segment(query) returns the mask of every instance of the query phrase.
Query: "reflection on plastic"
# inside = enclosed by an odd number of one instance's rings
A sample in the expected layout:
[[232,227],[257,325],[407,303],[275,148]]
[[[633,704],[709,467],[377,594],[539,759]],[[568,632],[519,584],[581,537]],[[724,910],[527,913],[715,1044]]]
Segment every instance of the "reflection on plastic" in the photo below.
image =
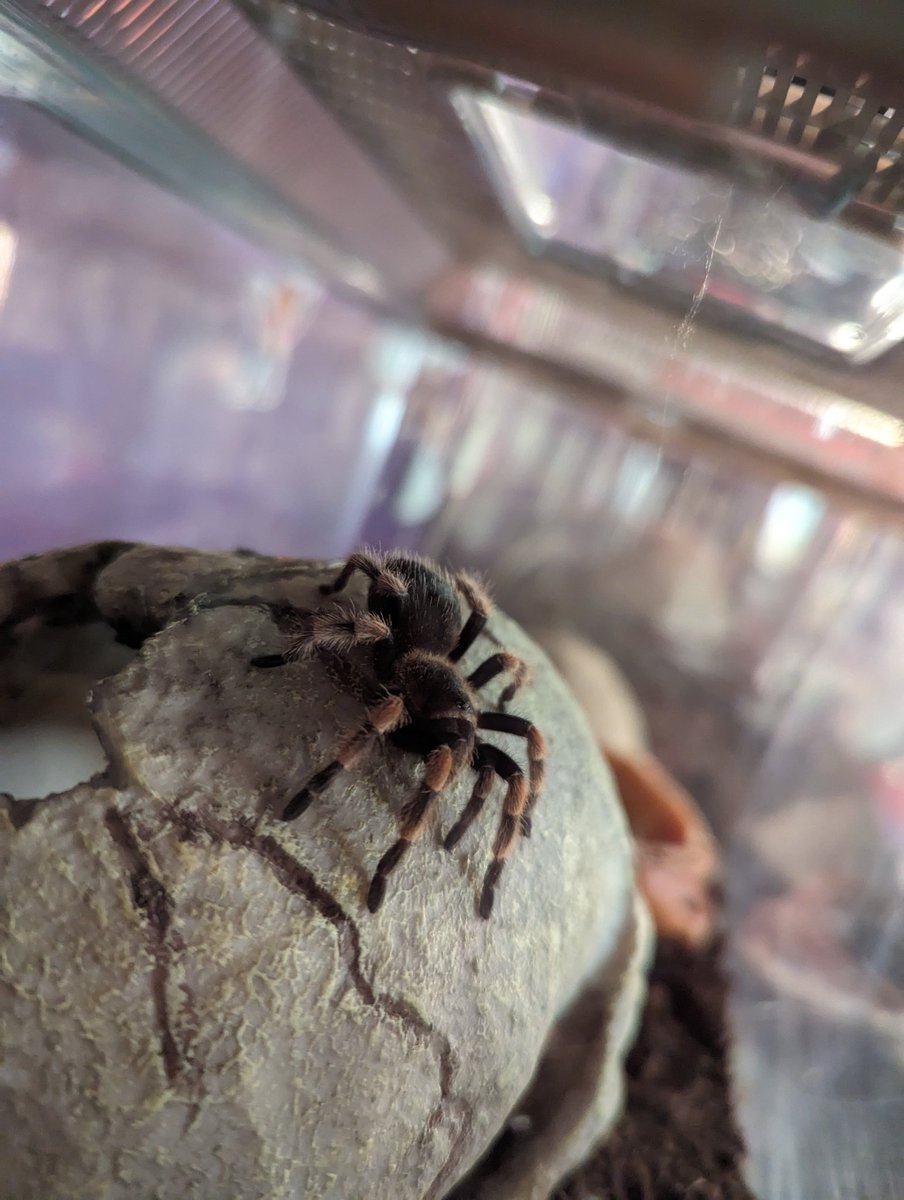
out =
[[[15,202],[16,253],[0,327],[5,418],[16,437],[0,439],[0,557],[108,535],[336,557],[360,540],[408,546],[488,572],[501,603],[528,623],[573,627],[613,653],[643,700],[655,753],[701,805],[727,848],[735,954],[737,1100],[751,1151],[750,1175],[765,1200],[901,1200],[904,1110],[904,903],[904,542],[837,500],[770,472],[748,472],[672,443],[667,409],[655,434],[643,439],[603,412],[574,409],[540,388],[339,304],[192,210],[140,181],[32,112],[4,107],[17,149],[3,183]],[[474,318],[536,335],[556,330],[556,306],[531,306],[517,289],[501,289]]]
[[[297,275],[188,205],[154,187],[25,105],[0,100],[4,217],[0,230],[0,295],[5,284],[9,298],[0,312],[0,361],[5,425],[16,437],[0,437],[0,559],[93,537],[124,537],[228,547],[245,543],[266,550],[339,555],[358,528],[383,461],[394,441],[408,377],[393,385],[395,417],[375,423],[374,396],[383,390],[381,363],[374,359],[376,376],[361,368],[366,349],[394,339],[393,331],[331,298],[311,279]],[[361,427],[375,434],[362,450]]]
[[521,98],[513,101],[458,88],[452,101],[483,155],[491,177],[515,227],[535,250],[582,255],[588,267],[613,269],[627,279],[653,280],[661,289],[681,295],[706,294],[707,300],[835,350],[852,362],[867,362],[904,338],[904,257],[895,247],[844,226],[807,215],[779,193],[763,195],[738,187],[715,172],[707,174],[678,164],[638,157],[582,130],[526,109]]
[[[639,440],[601,414],[567,410],[551,396],[525,390],[499,372],[451,369],[444,390],[416,388],[379,493],[390,499],[372,513],[364,536],[407,545],[488,572],[500,602],[529,624],[567,626],[594,638],[619,661],[645,703],[655,752],[703,806],[726,847],[735,987],[735,1070],[739,1111],[750,1149],[749,1176],[762,1200],[900,1200],[904,1166],[904,768],[904,542],[894,531],[878,529],[828,494],[672,448]],[[398,502],[403,483],[424,473],[443,500],[418,525]],[[449,421],[458,418],[463,434],[450,440]]]

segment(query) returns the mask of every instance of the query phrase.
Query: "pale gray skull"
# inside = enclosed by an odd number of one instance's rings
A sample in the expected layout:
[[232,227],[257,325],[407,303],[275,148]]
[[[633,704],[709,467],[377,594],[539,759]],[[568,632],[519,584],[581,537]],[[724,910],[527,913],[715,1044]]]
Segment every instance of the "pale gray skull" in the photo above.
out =
[[[529,840],[521,840],[506,865],[491,920],[480,920],[474,907],[500,811],[502,785],[452,854],[439,841],[469,797],[474,775],[465,770],[439,800],[436,822],[392,875],[383,907],[373,916],[363,904],[373,866],[395,836],[399,811],[416,789],[422,765],[416,756],[379,744],[291,823],[278,819],[283,803],[362,718],[362,705],[316,658],[263,672],[249,666],[250,657],[279,650],[280,636],[265,608],[204,604],[251,597],[315,606],[328,564],[108,544],[35,557],[0,568],[0,760],[66,769],[83,775],[70,734],[90,716],[107,763],[90,781],[0,804],[0,899],[3,1002],[0,1029],[0,1177],[15,1200],[283,1200],[420,1199],[450,1195],[543,1198],[617,1118],[622,1096],[622,1064],[642,1002],[651,934],[634,886],[631,845],[615,789],[581,713],[547,659],[514,623],[498,613],[466,657],[466,671],[502,645],[527,659],[535,677],[510,706],[544,730],[549,747],[548,774]],[[525,744],[505,734],[487,734],[517,758]],[[491,1168],[474,1167],[506,1128]],[[113,644],[111,627],[141,649],[132,654]]]

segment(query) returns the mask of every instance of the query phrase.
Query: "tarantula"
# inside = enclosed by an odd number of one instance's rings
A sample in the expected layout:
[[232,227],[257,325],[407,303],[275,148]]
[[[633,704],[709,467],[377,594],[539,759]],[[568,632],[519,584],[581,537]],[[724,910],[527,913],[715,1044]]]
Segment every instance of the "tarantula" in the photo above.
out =
[[[543,784],[545,749],[544,735],[528,720],[502,711],[481,711],[476,693],[502,672],[511,677],[498,702],[504,707],[529,676],[524,661],[505,651],[492,654],[466,678],[457,665],[486,625],[492,602],[479,582],[465,573],[451,575],[438,566],[410,555],[353,553],[332,584],[320,587],[323,594],[341,593],[356,570],[370,579],[366,610],[337,604],[318,610],[291,609],[277,622],[291,642],[285,652],[254,658],[251,663],[258,668],[279,667],[320,650],[344,655],[357,646],[370,647],[376,697],[361,727],[339,746],[334,759],[314,774],[284,808],[283,819],[295,820],[324,789],[380,738],[425,760],[419,792],[403,809],[398,838],[379,861],[368,892],[367,906],[374,913],[383,901],[387,879],[411,845],[423,833],[432,805],[461,768],[468,764],[478,775],[471,797],[443,842],[452,850],[483,808],[497,775],[506,783],[506,795],[478,905],[480,917],[489,918],[500,874],[519,833],[530,836],[531,812]],[[526,738],[529,766],[527,779],[518,763],[501,749],[479,739],[477,730],[494,730]],[[459,593],[469,605],[470,613],[463,625]]]

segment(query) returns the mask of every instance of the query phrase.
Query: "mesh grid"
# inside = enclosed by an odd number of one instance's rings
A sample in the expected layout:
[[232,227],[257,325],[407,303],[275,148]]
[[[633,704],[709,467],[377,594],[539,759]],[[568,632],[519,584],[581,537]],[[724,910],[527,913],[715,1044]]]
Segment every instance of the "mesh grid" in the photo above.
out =
[[475,168],[474,150],[445,98],[442,60],[432,54],[345,27],[311,11],[300,10],[290,30],[282,29],[283,53],[325,103],[361,141],[374,158],[402,184],[424,216],[454,242],[459,253],[474,253],[485,241],[490,228],[496,240],[506,232],[495,200],[481,172]]
[[[377,159],[399,178],[430,218],[462,234],[478,235],[481,225],[497,220],[496,204],[482,184],[473,153],[443,96],[442,76],[465,71],[494,91],[499,72],[519,76],[519,64],[507,61],[504,52],[479,62],[452,59],[331,20],[318,12],[279,0],[238,0],[280,42],[283,52]],[[795,149],[802,174],[818,180],[825,210],[838,210],[854,200],[895,215],[904,209],[904,105],[895,110],[889,98],[873,93],[867,73],[832,70],[811,56],[778,46],[745,53],[726,48],[725,70],[712,78],[709,111],[723,131],[741,127],[756,136],[744,151],[772,163],[774,145]],[[532,79],[540,87],[538,99],[546,109],[585,114],[612,109],[613,96],[555,73],[551,64],[545,79]]]
[[[67,43],[76,63],[95,64],[148,100],[163,102],[158,116],[175,123],[191,136],[200,133],[213,152],[205,171],[192,160],[192,148],[182,145],[181,156],[154,141],[153,116],[147,118],[153,150],[167,160],[163,175],[282,254],[294,256],[338,284],[368,295],[406,296],[419,291],[448,263],[448,251],[375,163],[312,94],[277,49],[231,0],[35,0],[12,0],[30,24],[38,23]],[[119,146],[115,110],[104,133],[107,142],[131,156],[143,154],[129,140]]]
[[[473,148],[447,100],[449,82],[464,75],[494,90],[501,72],[518,76],[518,64],[505,61],[504,53],[482,63],[452,59],[329,18],[319,11],[283,0],[237,0],[237,8],[223,0],[40,0],[45,8],[116,57],[244,163],[291,197],[297,189],[299,171],[310,168],[310,147],[300,135],[298,93],[285,59],[355,137],[376,165],[402,188],[423,219],[439,230],[461,257],[473,257],[493,244],[497,256],[514,243]],[[756,155],[778,145],[794,152],[812,196],[815,178],[823,209],[838,212],[853,201],[892,217],[904,211],[904,109],[874,91],[867,73],[831,69],[811,55],[775,46],[733,57],[730,70],[713,80],[711,104],[723,128],[738,127],[754,135],[743,153]],[[540,83],[540,103],[584,114],[603,111],[600,91],[552,75]]]
[[750,57],[739,69],[731,117],[733,124],[745,127],[772,141],[799,148],[833,164],[837,172],[833,185],[843,198],[852,195],[895,214],[904,210],[904,111],[871,90],[868,73],[834,72],[805,54],[794,55],[776,48],[763,57]]
[[296,193],[296,173],[307,158],[297,122],[298,86],[274,50],[261,38],[238,10],[217,0],[41,0],[47,10],[133,72],[164,99],[256,173],[271,181],[290,198]]

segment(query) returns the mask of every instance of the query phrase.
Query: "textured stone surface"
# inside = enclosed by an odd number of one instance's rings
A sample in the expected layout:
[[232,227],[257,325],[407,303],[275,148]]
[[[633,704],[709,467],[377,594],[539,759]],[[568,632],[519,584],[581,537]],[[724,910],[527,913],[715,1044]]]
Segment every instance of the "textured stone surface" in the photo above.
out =
[[[547,661],[516,625],[499,614],[464,662],[468,670],[502,643],[531,661],[536,679],[511,706],[543,728],[550,746],[549,771],[530,840],[518,845],[502,878],[492,920],[480,921],[474,907],[499,812],[498,794],[451,855],[438,842],[471,792],[473,776],[462,775],[441,799],[437,822],[392,875],[383,909],[371,916],[363,903],[373,866],[395,836],[398,812],[417,786],[420,768],[415,757],[379,747],[290,825],[275,817],[285,800],[361,718],[361,703],[317,660],[263,673],[248,667],[249,656],[278,649],[280,638],[267,614],[253,607],[219,607],[189,615],[188,601],[200,593],[314,603],[327,567],[246,556],[109,546],[76,550],[0,568],[0,672],[39,661],[44,686],[51,669],[40,621],[106,620],[141,652],[92,689],[91,711],[110,765],[104,775],[27,809],[9,800],[0,811],[0,1127],[0,1175],[14,1200],[146,1197],[150,1200],[437,1198],[451,1191],[518,1111],[518,1133],[468,1186],[472,1195],[541,1198],[612,1123],[622,1098],[621,1063],[642,999],[650,926],[636,899],[629,839],[614,788],[581,714]],[[524,743],[490,734],[520,760]]]

